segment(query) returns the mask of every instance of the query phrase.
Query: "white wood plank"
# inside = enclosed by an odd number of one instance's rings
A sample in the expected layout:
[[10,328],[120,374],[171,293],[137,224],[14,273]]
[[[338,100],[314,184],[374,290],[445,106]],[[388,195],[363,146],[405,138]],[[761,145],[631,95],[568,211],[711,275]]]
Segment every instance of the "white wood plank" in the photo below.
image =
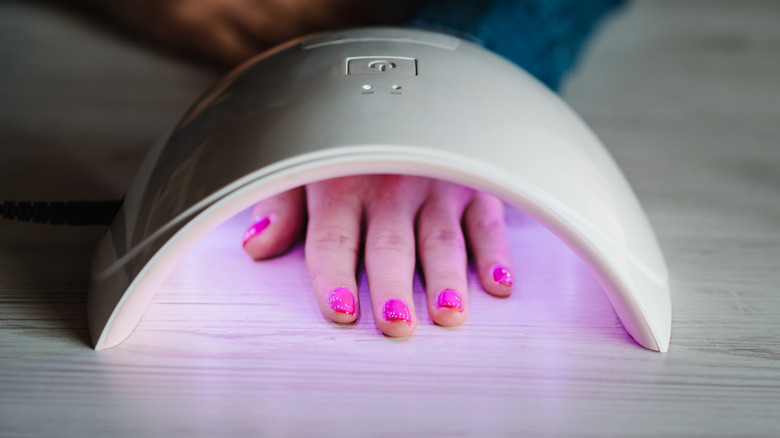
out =
[[[521,271],[516,295],[502,301],[480,293],[472,277],[473,305],[469,322],[457,329],[441,329],[422,317],[416,335],[404,341],[382,337],[366,313],[353,327],[339,327],[322,319],[314,303],[300,247],[281,258],[259,264],[245,259],[238,243],[247,217],[236,217],[207,237],[181,263],[158,292],[136,331],[118,348],[97,353],[88,348],[84,305],[89,259],[100,230],[47,227],[0,222],[0,436],[102,437],[159,436],[583,436],[766,436],[780,436],[780,171],[779,2],[770,1],[638,1],[606,25],[566,88],[565,97],[596,130],[622,166],[654,224],[669,262],[673,283],[674,328],[670,353],[658,354],[641,349],[626,335],[605,297],[581,263],[549,233],[515,211],[508,214],[513,255]],[[0,3],[0,199],[91,199],[120,197],[145,150],[163,135],[216,74],[165,57],[48,6],[24,2]],[[366,281],[361,279],[360,299],[367,301]],[[423,308],[419,281],[415,305]]]

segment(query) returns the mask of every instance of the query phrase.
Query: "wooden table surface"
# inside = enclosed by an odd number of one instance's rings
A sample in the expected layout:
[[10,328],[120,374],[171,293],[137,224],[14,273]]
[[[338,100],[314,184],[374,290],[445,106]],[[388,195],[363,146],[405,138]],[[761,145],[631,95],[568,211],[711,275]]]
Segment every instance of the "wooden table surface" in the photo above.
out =
[[[352,327],[338,327],[324,320],[314,302],[300,246],[279,259],[257,264],[244,257],[239,242],[249,216],[235,217],[197,245],[162,285],[135,332],[117,348],[95,353],[88,345],[85,314],[88,263],[101,230],[0,222],[0,436],[94,437],[353,436],[703,436],[780,436],[780,92],[780,1],[634,1],[603,28],[565,89],[564,96],[597,132],[622,166],[654,225],[671,270],[674,314],[671,347],[666,355],[643,350],[628,337],[598,285],[577,258],[542,227],[513,210],[507,214],[518,277],[517,292],[508,300],[488,297],[471,278],[473,302],[470,320],[458,329],[444,329],[421,317],[416,335],[400,341],[379,335],[368,312]],[[78,15],[36,3],[0,1],[0,200],[119,199],[145,151],[165,134],[217,73],[174,59],[111,32]],[[365,277],[360,279],[361,299],[367,300]],[[424,295],[417,293],[414,302],[420,309]]]

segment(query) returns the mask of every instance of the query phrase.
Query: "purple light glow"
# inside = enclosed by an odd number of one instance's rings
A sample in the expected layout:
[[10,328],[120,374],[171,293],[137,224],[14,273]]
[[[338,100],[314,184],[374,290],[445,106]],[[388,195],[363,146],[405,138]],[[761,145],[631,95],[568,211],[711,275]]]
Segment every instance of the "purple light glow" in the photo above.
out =
[[[246,228],[250,212],[244,212],[217,228],[200,242],[184,257],[159,289],[136,331],[128,340],[128,348],[135,342],[175,345],[197,343],[190,348],[209,349],[213,352],[252,349],[263,351],[268,348],[268,337],[288,331],[305,331],[316,337],[376,340],[378,335],[371,311],[364,311],[354,324],[345,326],[333,323],[323,316],[315,298],[300,242],[283,256],[260,262],[252,261],[235,242],[235,236]],[[483,292],[474,268],[469,266],[468,279],[470,314],[465,325],[445,333],[454,342],[471,343],[500,327],[534,343],[541,341],[549,347],[572,348],[575,344],[591,342],[636,344],[624,330],[604,293],[584,263],[555,236],[542,226],[516,210],[508,209],[506,215],[509,242],[514,266],[514,293],[504,300]],[[423,281],[416,276],[413,283],[414,306],[421,312],[412,341],[418,342],[443,330],[423,315],[427,306]],[[367,309],[370,302],[366,272],[360,271],[355,298]],[[240,342],[223,342],[227,339],[240,339]]]

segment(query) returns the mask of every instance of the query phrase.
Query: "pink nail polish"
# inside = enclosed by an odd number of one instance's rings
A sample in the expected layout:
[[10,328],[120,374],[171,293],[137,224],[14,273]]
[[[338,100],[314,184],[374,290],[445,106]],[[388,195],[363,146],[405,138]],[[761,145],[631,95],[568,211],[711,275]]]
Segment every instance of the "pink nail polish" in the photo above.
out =
[[504,285],[509,286],[513,285],[513,280],[510,271],[506,267],[498,265],[494,267],[492,272],[494,281],[500,284]]
[[436,308],[443,308],[456,309],[461,312],[463,311],[462,304],[462,300],[458,292],[454,290],[450,289],[443,289],[438,295],[436,301]]
[[393,298],[386,301],[383,308],[383,315],[385,320],[390,321],[405,321],[406,323],[411,325],[411,317],[409,309],[406,303],[402,300]]
[[355,315],[355,297],[350,289],[343,287],[338,287],[333,290],[330,295],[329,302],[330,307],[335,311],[349,315]]
[[264,216],[260,216],[255,219],[254,223],[250,226],[243,236],[242,247],[245,247],[250,240],[261,233],[269,226],[271,222],[269,217]]

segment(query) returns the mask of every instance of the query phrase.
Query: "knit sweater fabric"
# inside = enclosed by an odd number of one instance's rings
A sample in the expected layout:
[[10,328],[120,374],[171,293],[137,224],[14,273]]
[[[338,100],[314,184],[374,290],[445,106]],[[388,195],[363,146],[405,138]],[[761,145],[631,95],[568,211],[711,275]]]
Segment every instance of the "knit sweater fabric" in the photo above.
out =
[[476,42],[522,67],[556,92],[566,74],[572,69],[586,41],[601,20],[611,11],[617,8],[625,0],[429,0],[420,4],[406,24],[411,26],[444,31]]

